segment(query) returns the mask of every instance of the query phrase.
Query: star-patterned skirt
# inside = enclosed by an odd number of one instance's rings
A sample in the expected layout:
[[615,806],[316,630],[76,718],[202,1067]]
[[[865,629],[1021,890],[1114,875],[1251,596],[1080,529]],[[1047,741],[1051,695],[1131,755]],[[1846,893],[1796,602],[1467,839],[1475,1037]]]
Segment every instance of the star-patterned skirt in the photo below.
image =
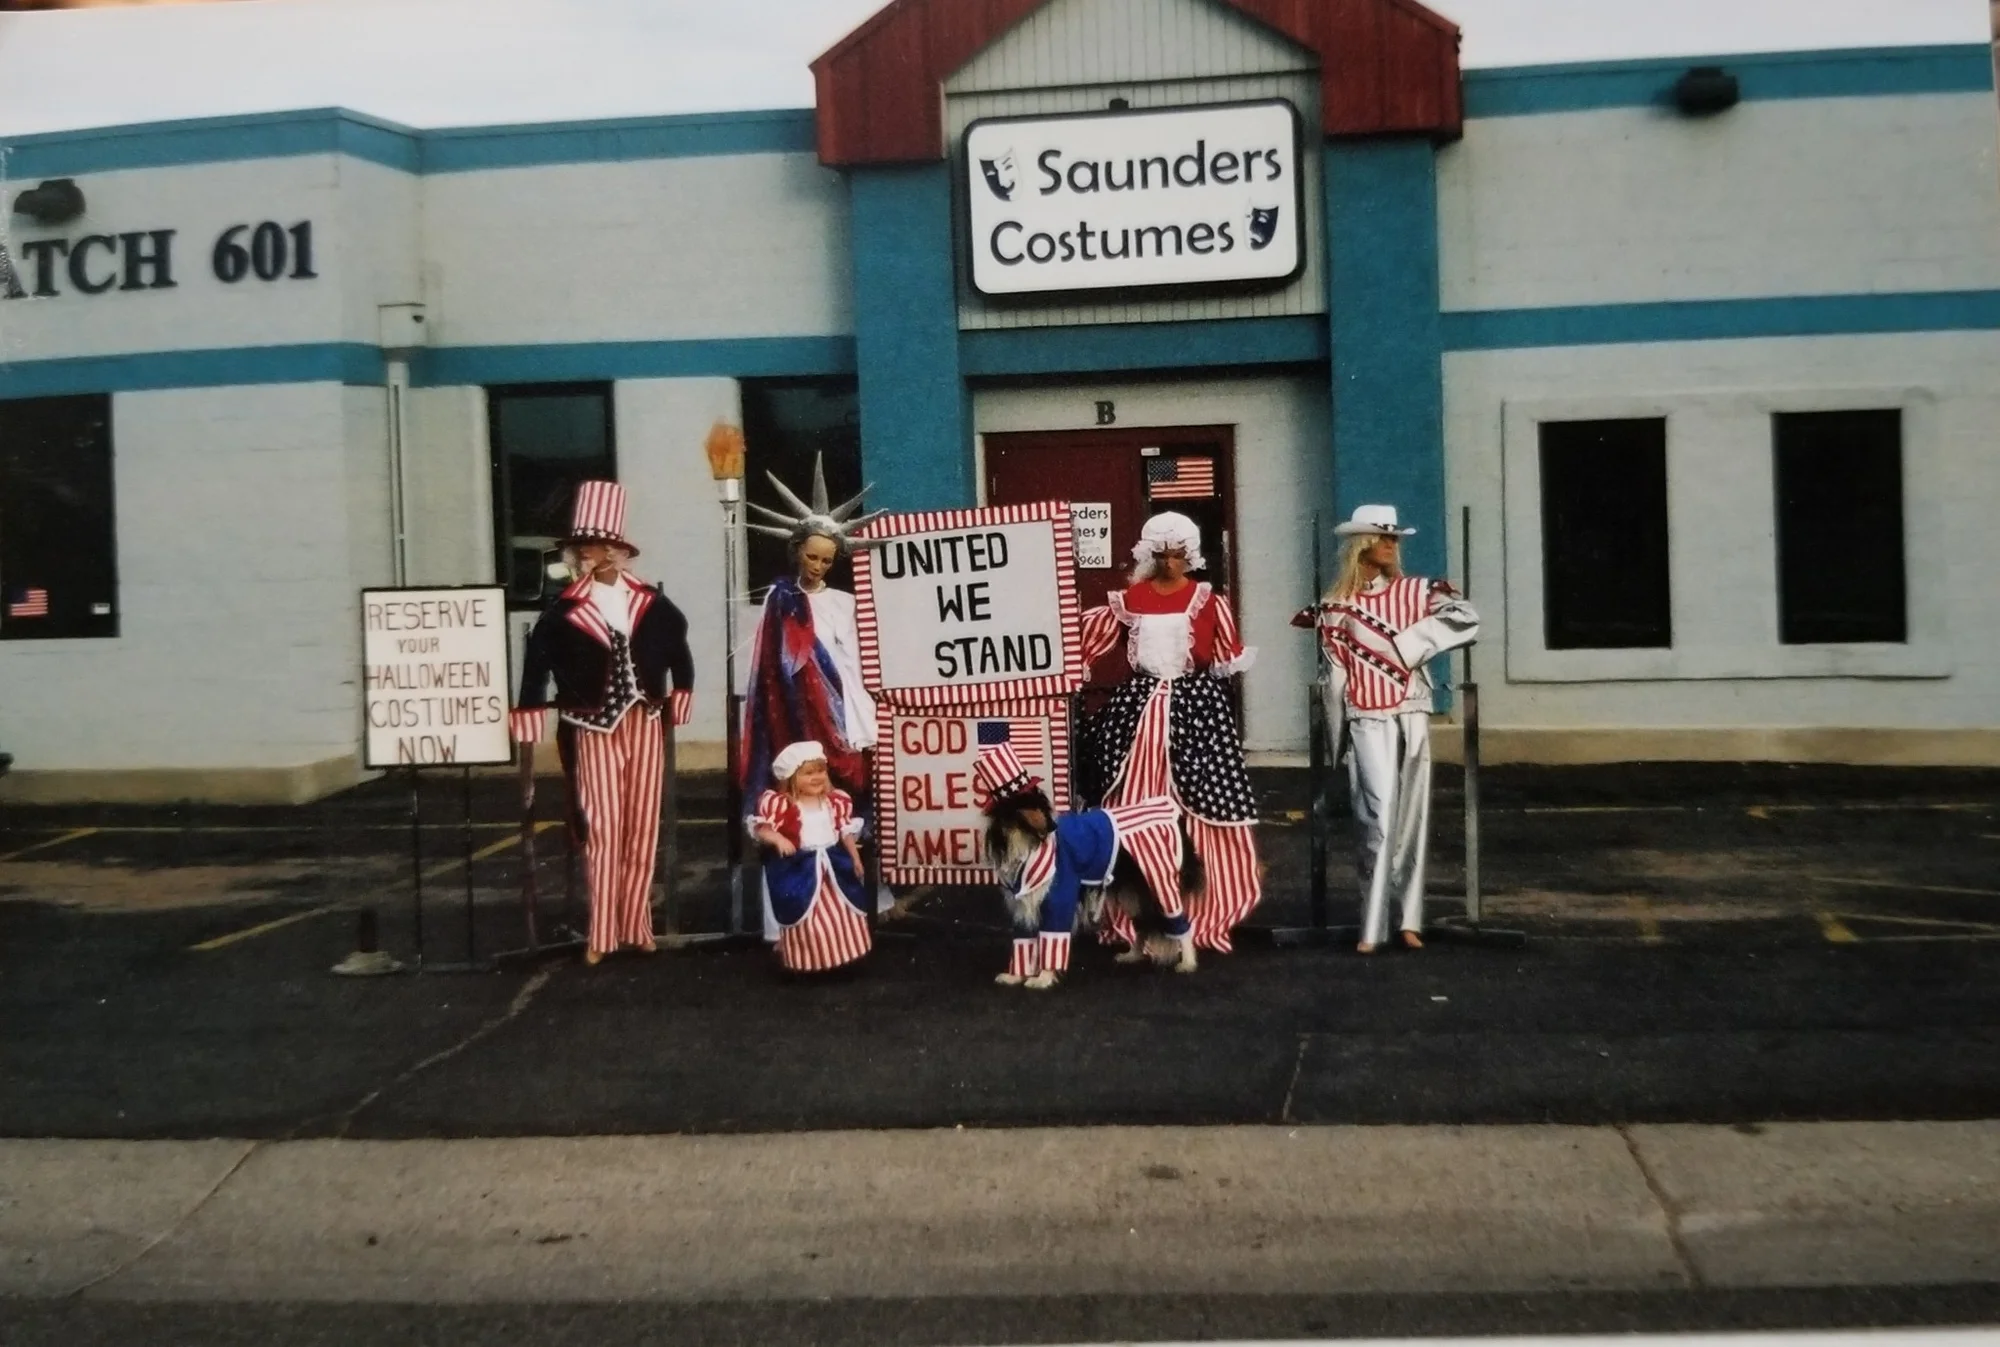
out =
[[1087,805],[1099,805],[1123,774],[1130,755],[1165,752],[1174,795],[1185,810],[1206,822],[1224,824],[1255,821],[1257,810],[1226,681],[1199,671],[1170,681],[1166,745],[1140,733],[1146,704],[1161,681],[1143,672],[1132,675],[1082,728],[1078,769],[1080,790]]

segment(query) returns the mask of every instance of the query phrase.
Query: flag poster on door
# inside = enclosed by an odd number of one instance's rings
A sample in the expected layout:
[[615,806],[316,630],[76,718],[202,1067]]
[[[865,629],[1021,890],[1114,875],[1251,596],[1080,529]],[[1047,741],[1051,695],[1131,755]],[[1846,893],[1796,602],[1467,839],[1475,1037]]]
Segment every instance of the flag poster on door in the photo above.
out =
[[1146,462],[1146,481],[1149,498],[1153,501],[1178,500],[1203,500],[1212,498],[1217,494],[1214,457],[1206,455],[1189,455],[1175,458],[1161,456],[1148,458]]
[[863,680],[880,700],[910,709],[1028,698],[1066,696],[1081,687],[1085,675],[1075,577],[1075,536],[1067,502],[1040,502],[1024,505],[885,516],[859,532],[870,544],[855,556],[855,585]]
[[985,804],[973,787],[973,768],[982,746],[1005,743],[1012,747],[1030,775],[1040,778],[1043,790],[1060,809],[1069,792],[1069,728],[1066,699],[1037,699],[933,710],[885,709],[876,758],[882,879],[889,884],[989,884],[994,876],[985,854]]

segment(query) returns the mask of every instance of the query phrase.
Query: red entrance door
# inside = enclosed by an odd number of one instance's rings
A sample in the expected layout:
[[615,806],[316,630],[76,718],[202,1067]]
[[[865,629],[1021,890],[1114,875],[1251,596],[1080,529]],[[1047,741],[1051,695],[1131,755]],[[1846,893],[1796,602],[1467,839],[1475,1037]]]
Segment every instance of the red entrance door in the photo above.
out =
[[[1078,594],[1085,608],[1101,605],[1109,591],[1125,588],[1132,563],[1131,551],[1148,516],[1171,510],[1190,516],[1201,528],[1207,568],[1202,577],[1235,599],[1232,568],[1234,536],[1233,437],[1231,428],[1213,426],[990,434],[985,437],[987,502],[997,506],[1057,500],[1110,507],[1109,565],[1078,567]],[[1095,684],[1109,687],[1126,673],[1121,652],[1115,652],[1096,669]]]

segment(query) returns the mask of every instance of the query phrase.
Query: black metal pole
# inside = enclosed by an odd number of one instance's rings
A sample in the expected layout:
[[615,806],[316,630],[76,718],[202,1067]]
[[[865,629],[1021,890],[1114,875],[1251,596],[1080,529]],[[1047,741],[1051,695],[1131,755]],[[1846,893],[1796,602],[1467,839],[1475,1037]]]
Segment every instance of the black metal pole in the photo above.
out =
[[743,866],[745,846],[742,820],[744,813],[743,786],[739,779],[738,765],[741,751],[741,723],[744,698],[732,687],[727,700],[725,787],[725,828],[730,900],[730,936],[742,936],[748,929],[745,920],[746,898],[746,880]]
[[658,873],[662,891],[662,905],[666,908],[670,930],[678,932],[681,926],[678,901],[679,845],[678,827],[677,744],[672,712],[663,711],[662,796],[661,844],[659,850]]
[[535,803],[535,749],[533,744],[520,745],[521,760],[518,767],[521,802],[521,895],[527,952],[532,956],[539,953],[538,914],[539,899],[536,869],[537,865]]
[[466,941],[465,961],[469,966],[476,963],[474,860],[474,815],[471,767],[461,767],[462,779],[462,843],[464,874],[464,912]]
[[424,958],[424,924],[420,802],[420,774],[414,766],[409,769],[409,799],[413,901],[413,935],[415,947],[415,968],[421,972]]

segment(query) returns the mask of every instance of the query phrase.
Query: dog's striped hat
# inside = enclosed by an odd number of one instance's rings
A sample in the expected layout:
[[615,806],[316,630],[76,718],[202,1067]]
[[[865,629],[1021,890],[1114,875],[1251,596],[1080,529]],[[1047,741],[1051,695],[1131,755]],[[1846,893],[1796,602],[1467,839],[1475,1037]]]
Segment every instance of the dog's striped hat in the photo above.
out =
[[636,557],[639,551],[625,536],[626,494],[620,483],[605,481],[584,481],[577,490],[570,534],[564,541],[565,545],[589,542],[610,543],[624,548]]
[[975,763],[973,775],[975,790],[991,800],[1023,794],[1039,787],[1041,778],[1030,775],[1011,744],[1003,742],[982,746]]

